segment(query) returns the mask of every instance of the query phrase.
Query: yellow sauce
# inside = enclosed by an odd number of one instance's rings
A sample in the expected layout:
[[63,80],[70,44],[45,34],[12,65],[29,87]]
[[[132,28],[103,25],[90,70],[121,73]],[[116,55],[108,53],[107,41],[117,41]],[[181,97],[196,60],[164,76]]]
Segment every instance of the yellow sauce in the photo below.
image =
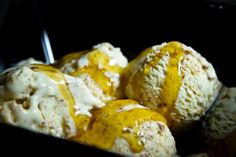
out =
[[107,150],[111,149],[116,139],[117,138],[121,138],[126,139],[129,144],[132,151],[136,153],[141,151],[144,149],[144,145],[140,139],[140,125],[147,121],[155,121],[162,122],[166,124],[165,118],[156,112],[145,108],[135,108],[128,110],[122,110],[122,108],[128,105],[137,105],[138,103],[133,100],[115,100],[117,101],[112,101],[108,103],[105,107],[93,111],[93,116],[90,122],[87,132],[84,132],[84,134],[80,134],[77,138],[78,141],[84,143],[98,147]]
[[148,55],[149,53],[153,52],[153,51],[152,47],[150,47],[148,48],[143,51],[134,59],[130,62],[129,62],[127,67],[125,68],[121,79],[122,79],[122,86],[124,86],[125,87],[128,83],[129,77],[135,72],[132,70],[137,69],[139,69],[139,67],[136,67],[143,58],[144,57]]
[[[74,71],[68,75],[74,76],[78,76],[85,73],[90,75],[91,78],[100,86],[103,91],[105,95],[110,95],[108,96],[120,98],[123,97],[123,93],[121,91],[121,86],[116,87],[109,77],[105,75],[105,72],[110,72],[115,73],[119,75],[121,75],[121,74],[123,70],[124,69],[117,65],[109,65],[109,63],[111,59],[109,56],[102,52],[97,49],[93,49],[95,50],[87,51],[87,55],[88,65],[81,67],[77,66],[75,71]],[[75,59],[78,60],[84,55],[85,55],[86,51],[82,51],[84,52],[74,53],[70,54],[64,57],[60,60],[58,66],[59,68],[67,63],[68,63]]]
[[76,60],[86,53],[88,51],[84,50],[86,51],[77,52],[68,54],[62,57],[59,61],[52,65],[54,66],[54,67],[59,69],[64,65],[72,61],[72,60]]
[[76,125],[78,132],[80,132],[86,130],[89,122],[89,117],[88,117],[84,115],[77,115],[76,116],[74,107],[75,105],[75,101],[72,95],[64,77],[63,73],[62,73],[58,70],[52,67],[47,65],[38,64],[34,64],[30,66],[31,69],[36,72],[40,72],[45,74],[51,78],[56,84],[57,85],[60,92],[66,102],[67,102],[69,111],[71,116],[73,119]]
[[160,102],[157,106],[157,111],[166,117],[169,125],[170,125],[171,121],[170,113],[173,109],[178,96],[178,93],[180,89],[182,82],[182,77],[180,71],[180,65],[185,56],[184,50],[182,44],[178,42],[170,42],[160,48],[159,53],[156,54],[149,63],[145,65],[144,71],[144,75],[148,75],[150,71],[150,69],[157,65],[159,61],[163,56],[164,55],[169,54],[170,56],[169,62],[167,66],[167,68],[166,75],[161,87],[162,90],[160,96],[159,95]]

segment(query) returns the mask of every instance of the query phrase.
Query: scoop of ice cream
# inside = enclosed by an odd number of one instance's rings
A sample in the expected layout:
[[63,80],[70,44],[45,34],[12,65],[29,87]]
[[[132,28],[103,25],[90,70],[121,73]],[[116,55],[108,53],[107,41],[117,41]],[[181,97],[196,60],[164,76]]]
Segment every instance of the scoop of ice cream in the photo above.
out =
[[85,122],[86,123],[91,115],[89,110],[95,107],[100,107],[104,105],[98,98],[94,97],[90,91],[81,79],[65,75],[51,66],[36,64],[22,66],[12,68],[4,72],[0,77],[0,121],[6,123],[26,128],[32,130],[56,136],[61,137],[69,138],[75,135],[79,131],[86,129],[81,127]]
[[236,88],[234,87],[229,88],[225,87],[224,88],[219,97],[216,101],[210,112],[206,117],[206,118],[203,123],[203,127],[206,141],[217,154],[218,154],[218,150],[213,148],[217,147],[219,147],[224,151],[229,154],[226,156],[233,157],[236,155],[236,142],[235,144],[236,136]]
[[114,101],[110,101],[106,106],[96,110],[91,111],[93,115],[92,117],[87,130],[83,133],[77,135],[76,140],[82,143],[88,144],[106,150],[118,153],[127,156],[142,156],[157,157],[172,156],[176,155],[175,141],[171,133],[166,124],[165,118],[156,112],[142,106],[134,100],[116,100]]
[[225,87],[216,102],[211,111],[204,122],[204,130],[207,137],[213,139],[223,139],[235,130],[236,130],[236,89],[235,87],[229,88]]
[[121,83],[121,77],[123,70],[127,65],[127,59],[123,55],[119,48],[116,48],[111,45],[112,44],[106,43],[95,45],[92,50],[79,52],[77,53],[72,53],[65,56],[54,65],[64,73],[74,76],[79,77],[84,80],[84,81],[91,90],[96,97],[98,97],[105,102],[111,100],[123,97],[123,89]]
[[198,53],[190,47],[188,47],[181,43],[177,42],[170,42],[168,43],[164,43],[160,45],[154,46],[145,50],[135,59],[129,64],[126,70],[126,85],[125,93],[128,98],[137,100],[139,102],[143,105],[155,110],[162,114],[166,118],[171,129],[175,131],[182,129],[188,126],[199,119],[211,105],[217,96],[222,84],[218,80],[213,67],[209,62]]

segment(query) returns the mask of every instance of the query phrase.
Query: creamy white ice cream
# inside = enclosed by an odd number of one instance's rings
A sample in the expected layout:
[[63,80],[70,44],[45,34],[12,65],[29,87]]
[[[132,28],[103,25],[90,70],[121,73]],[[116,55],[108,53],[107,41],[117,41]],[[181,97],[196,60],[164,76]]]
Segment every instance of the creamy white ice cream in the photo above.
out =
[[84,81],[91,90],[95,96],[100,98],[104,102],[106,102],[115,99],[123,98],[124,96],[123,92],[122,77],[123,70],[128,64],[126,57],[122,53],[119,48],[114,47],[108,43],[102,43],[93,47],[93,49],[88,51],[84,51],[76,53],[72,53],[65,56],[54,65],[63,72],[72,76],[79,77],[84,80]]
[[31,58],[26,59],[19,62],[15,65],[16,67],[29,65],[32,64],[43,64],[43,62],[35,59],[31,57]]
[[80,142],[94,146],[123,155],[127,156],[144,157],[142,156],[155,157],[165,157],[176,156],[176,152],[175,141],[168,127],[167,127],[165,118],[156,112],[142,106],[135,101],[131,100],[118,100],[110,102],[105,106],[97,110],[93,111],[93,115],[89,125],[90,126],[87,131],[79,135],[76,140]]
[[125,93],[128,98],[137,100],[143,105],[155,110],[166,117],[170,127],[174,131],[181,129],[195,121],[199,120],[201,116],[205,114],[206,111],[211,105],[217,96],[222,84],[218,80],[213,67],[207,60],[190,47],[188,47],[181,43],[177,42],[171,42],[169,43],[164,43],[161,45],[154,46],[144,51],[135,59],[129,64],[126,70],[126,85]]
[[36,131],[60,137],[69,138],[74,136],[82,129],[87,129],[85,128],[81,128],[82,121],[91,117],[90,110],[95,107],[100,107],[104,105],[98,98],[94,97],[83,81],[81,79],[62,74],[61,72],[49,66],[43,65],[32,65],[22,66],[9,69],[0,76],[0,121],[2,122]]

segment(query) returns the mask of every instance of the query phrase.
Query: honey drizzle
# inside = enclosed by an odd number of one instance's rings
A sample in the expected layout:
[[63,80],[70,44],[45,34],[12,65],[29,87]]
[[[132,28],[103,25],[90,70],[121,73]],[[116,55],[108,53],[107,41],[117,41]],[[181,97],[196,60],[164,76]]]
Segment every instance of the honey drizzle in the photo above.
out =
[[155,121],[162,122],[166,124],[166,119],[156,112],[148,109],[142,108],[134,108],[130,110],[124,111],[120,111],[122,107],[129,105],[139,104],[135,101],[131,100],[116,100],[109,103],[104,107],[93,112],[93,116],[87,131],[83,134],[79,136],[77,140],[80,142],[85,143],[107,150],[111,149],[114,143],[117,138],[121,138],[126,139],[130,146],[131,150],[135,153],[141,152],[144,148],[144,144],[140,139],[140,125],[148,121]]
[[167,67],[166,75],[161,87],[162,90],[159,97],[159,103],[156,110],[164,116],[167,120],[169,127],[171,124],[171,113],[174,108],[175,103],[178,97],[178,95],[182,82],[182,76],[179,69],[182,61],[184,59],[185,55],[182,44],[178,42],[170,42],[160,48],[159,52],[155,54],[149,63],[145,66],[144,73],[145,74],[147,75],[154,66],[157,65],[160,60],[163,56],[164,55],[169,55],[170,57]]
[[37,64],[34,64],[30,65],[30,67],[33,71],[38,72],[44,73],[54,81],[58,87],[59,90],[65,101],[67,102],[68,106],[69,112],[76,125],[77,130],[78,132],[85,131],[87,128],[89,121],[89,117],[88,117],[84,115],[76,115],[75,112],[75,101],[73,96],[67,84],[63,74],[58,70],[52,67],[47,65]]

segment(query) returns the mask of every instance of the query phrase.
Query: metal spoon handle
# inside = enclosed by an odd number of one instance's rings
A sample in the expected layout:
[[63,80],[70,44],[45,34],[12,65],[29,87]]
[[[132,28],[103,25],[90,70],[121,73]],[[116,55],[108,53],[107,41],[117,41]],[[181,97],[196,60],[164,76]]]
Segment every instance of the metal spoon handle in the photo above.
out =
[[45,59],[47,64],[51,64],[54,63],[54,58],[52,49],[49,38],[47,31],[46,31],[41,18],[40,13],[40,9],[39,11],[37,0],[33,0],[35,12],[37,17],[36,16],[41,32],[41,42],[44,54]]
[[43,49],[44,54],[46,61],[47,64],[51,64],[54,63],[54,58],[50,42],[47,32],[44,30],[43,29],[41,36],[41,41]]

